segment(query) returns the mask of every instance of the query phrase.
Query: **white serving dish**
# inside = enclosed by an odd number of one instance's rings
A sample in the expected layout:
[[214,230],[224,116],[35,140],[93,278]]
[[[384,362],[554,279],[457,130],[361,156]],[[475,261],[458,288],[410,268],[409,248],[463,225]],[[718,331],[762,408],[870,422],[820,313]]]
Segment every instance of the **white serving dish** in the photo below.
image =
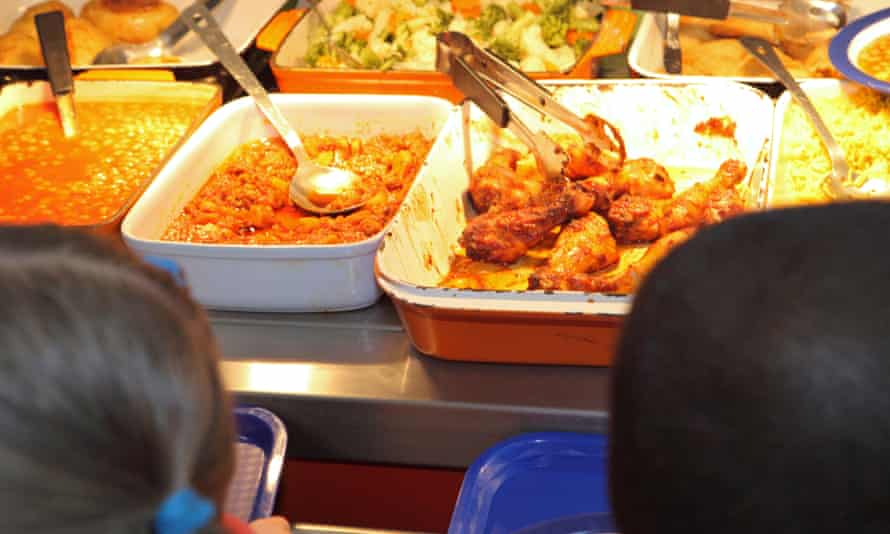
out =
[[[641,22],[635,37],[628,52],[628,65],[634,71],[647,78],[683,80],[688,81],[716,79],[727,79],[743,83],[756,84],[768,84],[779,83],[772,77],[738,77],[696,76],[669,74],[665,72],[663,62],[664,38],[653,13],[646,13]],[[849,3],[849,20],[851,21],[890,5],[887,0],[854,0]]]
[[[197,300],[209,308],[258,311],[291,311],[312,312],[357,309],[373,304],[381,293],[375,281],[373,269],[374,254],[386,229],[369,239],[357,243],[338,245],[263,245],[205,244],[163,241],[159,238],[174,218],[202,187],[213,170],[238,146],[248,141],[277,135],[249,98],[241,98],[227,104],[212,114],[166,165],[123,222],[122,233],[125,242],[138,253],[166,258],[177,262],[184,270],[188,284]],[[434,139],[450,120],[456,120],[451,103],[431,97],[273,94],[272,99],[302,134],[369,136],[381,133],[406,133],[418,130]],[[429,169],[425,165],[420,171],[413,187],[422,187]],[[438,140],[431,151],[442,151],[442,142]]]
[[[222,0],[211,12],[219,23],[223,31],[239,52],[246,50],[261,29],[284,4],[286,0]],[[188,68],[208,66],[216,63],[217,59],[194,34],[189,34],[174,47],[173,53],[182,58],[182,62],[145,65],[135,65],[139,68]],[[0,31],[4,32],[31,6],[39,3],[43,0],[4,0],[0,5]],[[61,0],[66,4],[78,15],[88,0]],[[75,68],[134,68],[133,65],[119,64],[121,65],[76,65]],[[181,10],[191,5],[192,0],[166,0]],[[0,68],[31,70],[44,68],[30,65],[4,65]]]

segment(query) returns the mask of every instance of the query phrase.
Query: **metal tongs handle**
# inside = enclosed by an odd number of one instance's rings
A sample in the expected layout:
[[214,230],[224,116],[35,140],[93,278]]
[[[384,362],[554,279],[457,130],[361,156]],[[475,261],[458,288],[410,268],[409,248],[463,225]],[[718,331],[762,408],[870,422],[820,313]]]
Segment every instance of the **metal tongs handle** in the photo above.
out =
[[508,105],[495,90],[500,90],[515,97],[533,109],[559,120],[577,131],[585,143],[590,143],[603,150],[612,150],[617,143],[623,149],[623,142],[616,128],[603,119],[605,134],[599,134],[585,121],[555,100],[547,90],[505,61],[493,54],[476,46],[468,36],[459,32],[442,32],[437,37],[436,69],[449,75],[458,89],[481,109],[501,128],[508,128],[533,150],[547,178],[561,175],[565,159],[562,149],[544,133],[534,133],[512,113]]

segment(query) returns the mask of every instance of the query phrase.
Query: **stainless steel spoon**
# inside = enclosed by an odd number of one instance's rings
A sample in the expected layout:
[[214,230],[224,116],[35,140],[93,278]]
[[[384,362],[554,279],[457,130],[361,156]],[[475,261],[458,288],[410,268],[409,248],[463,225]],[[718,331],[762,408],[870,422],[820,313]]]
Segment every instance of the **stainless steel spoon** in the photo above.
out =
[[[138,59],[148,58],[160,60],[170,57],[177,57],[172,48],[188,33],[189,28],[180,15],[171,25],[164,30],[154,39],[146,43],[138,44],[126,43],[113,45],[104,49],[94,58],[93,65],[127,64]],[[221,0],[197,0],[197,3],[203,3],[209,11],[221,2]]]
[[347,192],[355,190],[361,178],[348,171],[316,164],[306,152],[298,134],[291,126],[247,65],[240,57],[209,12],[203,5],[196,4],[184,9],[180,18],[197,34],[237,82],[253,99],[256,105],[278,132],[297,160],[297,170],[290,183],[289,194],[292,201],[305,210],[319,214],[335,214],[355,210],[365,204],[366,200],[346,206],[328,207]]
[[740,41],[746,49],[775,75],[800,105],[812,122],[827,149],[833,169],[825,180],[826,192],[839,199],[871,198],[890,195],[890,188],[887,183],[880,180],[862,180],[858,174],[850,169],[843,150],[836,141],[810,100],[797,82],[781,62],[770,43],[760,38],[742,37]]

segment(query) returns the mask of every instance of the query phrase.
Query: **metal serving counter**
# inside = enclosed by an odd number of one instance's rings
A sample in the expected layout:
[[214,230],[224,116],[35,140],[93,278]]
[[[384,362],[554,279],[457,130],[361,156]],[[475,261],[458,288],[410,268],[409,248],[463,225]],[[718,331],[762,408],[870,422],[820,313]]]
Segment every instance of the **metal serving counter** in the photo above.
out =
[[608,370],[594,368],[480,364],[444,361],[422,355],[413,349],[390,303],[385,298],[371,308],[357,312],[322,314],[258,314],[212,311],[211,319],[224,355],[223,372],[228,386],[242,402],[263,406],[277,413],[286,423],[290,438],[289,455],[300,458],[458,468],[465,468],[489,446],[519,433],[545,430],[595,432],[605,431]]

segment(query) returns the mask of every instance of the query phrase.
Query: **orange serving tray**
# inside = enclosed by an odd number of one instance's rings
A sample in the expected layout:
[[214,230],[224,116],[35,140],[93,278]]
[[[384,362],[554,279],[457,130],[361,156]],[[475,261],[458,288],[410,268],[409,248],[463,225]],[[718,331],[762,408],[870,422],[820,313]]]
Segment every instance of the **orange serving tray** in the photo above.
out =
[[[427,157],[422,175],[418,178],[386,233],[375,258],[375,275],[382,289],[390,296],[415,347],[425,354],[448,360],[528,364],[610,366],[623,319],[630,309],[632,296],[566,291],[500,290],[439,287],[459,249],[459,238],[472,212],[466,193],[471,173],[499,145],[514,146],[495,129],[479,110],[472,106],[466,122],[458,111]],[[642,80],[564,81],[547,84],[557,99],[575,111],[599,113],[622,131],[631,149],[680,172],[676,176],[680,190],[709,177],[729,156],[743,159],[750,169],[745,200],[751,209],[761,208],[768,183],[765,161],[771,137],[773,106],[766,94],[739,84],[682,83]],[[737,123],[739,135],[734,141],[710,142],[690,134],[699,121],[710,116],[728,116]],[[557,122],[517,105],[513,109],[532,131],[559,131]],[[640,254],[644,249],[627,250],[627,254]]]
[[390,292],[391,299],[415,347],[422,353],[448,360],[500,363],[599,366],[611,366],[622,320],[621,316],[601,316],[593,317],[577,314],[496,312],[480,310],[448,310],[413,304]]
[[[306,10],[283,11],[272,20],[260,34],[257,40],[258,47],[274,52],[269,64],[281,92],[307,93],[409,94],[440,97],[456,103],[464,98],[446,75],[435,71],[379,71],[348,69],[322,69],[297,66],[302,58],[308,37],[307,25],[311,23]],[[622,52],[629,42],[634,31],[637,15],[628,10],[613,9],[606,11],[601,28],[594,43],[570,71],[527,73],[532,79],[589,79],[597,76],[598,57]],[[335,5],[335,0],[322,1],[322,7],[326,4]]]

